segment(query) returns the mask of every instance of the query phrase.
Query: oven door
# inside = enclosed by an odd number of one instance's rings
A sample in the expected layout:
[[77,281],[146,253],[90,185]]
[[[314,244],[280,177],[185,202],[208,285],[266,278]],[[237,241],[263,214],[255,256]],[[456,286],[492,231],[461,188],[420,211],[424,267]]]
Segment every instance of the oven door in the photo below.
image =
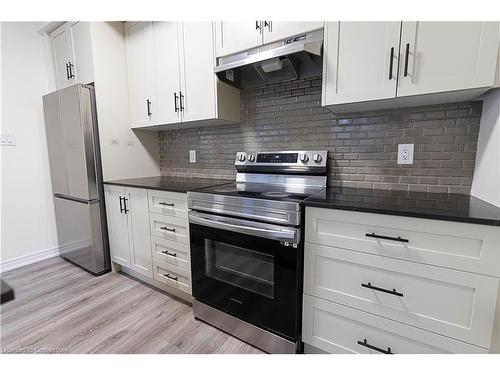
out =
[[189,215],[192,277],[192,295],[199,301],[293,341],[297,340],[298,318],[298,302],[300,287],[299,267],[301,246],[293,247],[292,243],[298,244],[299,229],[224,217],[191,211]]

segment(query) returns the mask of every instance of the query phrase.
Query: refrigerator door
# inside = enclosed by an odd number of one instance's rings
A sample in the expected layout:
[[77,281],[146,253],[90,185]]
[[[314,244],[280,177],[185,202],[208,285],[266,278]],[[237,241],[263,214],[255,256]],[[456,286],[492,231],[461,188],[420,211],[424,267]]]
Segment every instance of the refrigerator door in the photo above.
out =
[[103,209],[101,200],[88,201],[64,198],[56,196],[54,200],[58,237],[61,256],[94,274],[100,274],[108,271],[110,266],[109,252],[107,248],[107,241],[102,240],[106,235],[103,231],[103,221],[105,217],[103,214]]
[[56,92],[43,96],[44,117],[46,129],[46,133],[49,155],[50,168],[53,193],[67,196],[69,193],[67,173],[66,158],[65,145],[60,117],[59,97],[59,93],[57,90]]
[[59,99],[60,117],[65,153],[67,174],[68,192],[68,196],[86,200],[91,200],[99,197],[95,161],[96,153],[94,143],[94,134],[93,123],[94,121],[92,104],[91,89],[78,84],[59,90]]

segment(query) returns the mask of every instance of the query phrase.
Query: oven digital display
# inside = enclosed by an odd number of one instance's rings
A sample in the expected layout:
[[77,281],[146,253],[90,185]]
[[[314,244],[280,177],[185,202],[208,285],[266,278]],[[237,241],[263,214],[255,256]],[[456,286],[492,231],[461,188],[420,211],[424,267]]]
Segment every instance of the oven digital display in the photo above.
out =
[[297,163],[298,157],[298,153],[259,153],[257,156],[257,160],[255,160],[259,163]]

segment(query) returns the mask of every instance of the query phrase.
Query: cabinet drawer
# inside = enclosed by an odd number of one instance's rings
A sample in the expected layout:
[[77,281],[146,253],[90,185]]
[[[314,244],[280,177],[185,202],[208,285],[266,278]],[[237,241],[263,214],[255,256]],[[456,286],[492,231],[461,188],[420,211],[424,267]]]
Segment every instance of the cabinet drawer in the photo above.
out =
[[190,271],[156,259],[154,259],[153,262],[154,275],[154,279],[165,284],[178,289],[186,293],[191,294],[191,278]]
[[481,346],[486,348],[490,345],[493,326],[498,286],[498,279],[491,277],[404,261],[314,244],[306,243],[304,265],[305,269],[304,284],[304,292],[309,294],[375,314]]
[[171,217],[163,215],[158,214],[150,213],[150,222],[151,234],[158,237],[172,241],[187,244],[189,244],[188,231],[188,223],[187,219]]
[[[499,227],[464,223],[386,215],[308,207],[306,207],[306,218],[305,241],[407,260],[457,269],[494,276],[500,276],[500,252],[497,247],[500,242],[500,231]],[[398,237],[408,240],[408,242],[397,241]],[[382,235],[387,238],[375,238]]]
[[169,192],[163,191],[152,190],[148,190],[149,202],[149,212],[156,213],[166,215],[174,217],[187,218],[187,195],[182,193]]
[[350,353],[375,354],[381,352],[359,344],[358,341],[363,344],[366,338],[366,343],[386,351],[390,348],[392,353],[399,354],[479,353],[488,353],[485,349],[387,319],[308,295],[304,295],[303,314],[303,342],[330,353]]
[[189,246],[182,243],[172,241],[152,236],[152,250],[153,258],[164,262],[169,263],[184,269],[190,270],[190,261]]

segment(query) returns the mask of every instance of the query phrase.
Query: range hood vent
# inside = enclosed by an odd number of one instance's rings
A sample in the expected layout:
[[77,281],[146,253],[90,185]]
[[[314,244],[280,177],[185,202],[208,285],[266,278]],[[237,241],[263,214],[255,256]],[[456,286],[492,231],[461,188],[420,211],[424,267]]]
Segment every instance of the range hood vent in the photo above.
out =
[[312,32],[235,54],[218,58],[215,72],[220,79],[237,88],[244,89],[257,88],[276,83],[289,81],[299,78],[307,78],[322,75],[322,61],[323,29]]

